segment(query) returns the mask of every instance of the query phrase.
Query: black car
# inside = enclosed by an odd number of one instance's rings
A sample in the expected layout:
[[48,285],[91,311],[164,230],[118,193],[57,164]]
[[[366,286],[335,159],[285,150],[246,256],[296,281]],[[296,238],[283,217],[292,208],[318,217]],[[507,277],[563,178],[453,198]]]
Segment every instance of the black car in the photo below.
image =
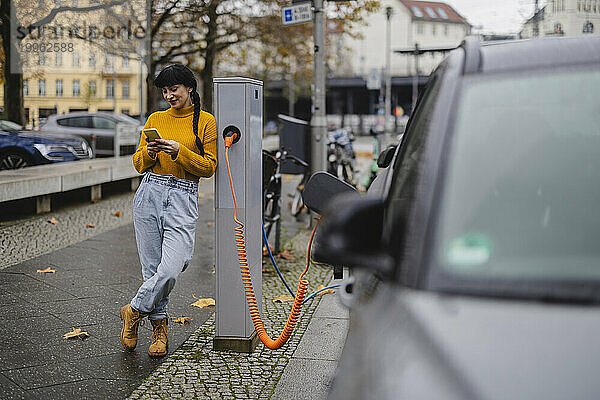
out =
[[36,165],[93,158],[92,150],[83,139],[73,135],[30,131],[24,130],[20,125],[4,120],[0,120],[0,170],[15,169]]
[[597,399],[600,391],[597,372],[600,368],[600,241],[600,35],[505,42],[486,45],[470,38],[432,73],[396,154],[382,196],[337,199],[325,216],[314,256],[317,261],[350,267],[356,278],[351,326],[330,397],[336,399]]

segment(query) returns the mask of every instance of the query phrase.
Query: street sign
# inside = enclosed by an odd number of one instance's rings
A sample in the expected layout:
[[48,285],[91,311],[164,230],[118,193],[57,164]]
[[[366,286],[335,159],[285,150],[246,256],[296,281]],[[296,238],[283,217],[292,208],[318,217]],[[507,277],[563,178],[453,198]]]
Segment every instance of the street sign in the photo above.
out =
[[305,2],[303,3],[297,3],[290,6],[285,6],[281,8],[282,24],[285,25],[291,25],[303,23],[312,21],[312,2]]

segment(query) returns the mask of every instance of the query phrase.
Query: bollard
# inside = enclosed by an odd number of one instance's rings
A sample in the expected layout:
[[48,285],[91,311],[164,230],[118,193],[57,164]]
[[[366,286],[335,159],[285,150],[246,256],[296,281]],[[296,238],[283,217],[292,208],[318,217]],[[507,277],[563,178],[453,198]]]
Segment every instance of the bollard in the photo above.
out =
[[242,285],[234,234],[233,203],[227,170],[225,166],[223,133],[228,129],[237,129],[241,134],[240,140],[230,148],[229,155],[232,177],[235,187],[238,209],[238,219],[245,224],[245,234],[247,255],[259,309],[262,309],[262,238],[261,234],[262,212],[262,163],[263,89],[261,81],[245,78],[214,78],[214,92],[215,116],[217,123],[217,146],[218,166],[215,176],[215,235],[216,239],[215,254],[216,298],[214,350],[251,353],[259,341],[249,314]]

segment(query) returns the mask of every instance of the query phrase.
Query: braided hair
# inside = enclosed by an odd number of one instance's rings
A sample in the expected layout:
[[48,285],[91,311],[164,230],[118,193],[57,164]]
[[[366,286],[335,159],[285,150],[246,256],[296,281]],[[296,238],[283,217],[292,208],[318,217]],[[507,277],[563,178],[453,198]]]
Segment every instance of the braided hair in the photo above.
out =
[[160,89],[166,86],[171,86],[181,84],[189,88],[192,88],[191,99],[194,106],[193,113],[193,132],[196,137],[196,145],[200,152],[200,155],[204,156],[204,150],[202,142],[199,138],[198,133],[198,127],[200,112],[201,110],[200,97],[197,91],[197,82],[192,71],[187,67],[181,64],[171,64],[166,67],[158,74],[154,80],[154,86]]

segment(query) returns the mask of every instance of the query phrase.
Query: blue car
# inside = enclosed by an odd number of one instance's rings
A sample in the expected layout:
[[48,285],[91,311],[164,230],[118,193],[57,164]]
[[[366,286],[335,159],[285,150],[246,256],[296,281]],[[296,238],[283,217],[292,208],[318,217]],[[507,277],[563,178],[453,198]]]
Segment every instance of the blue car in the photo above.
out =
[[20,125],[6,120],[0,120],[0,170],[16,169],[36,165],[93,158],[93,152],[84,139],[73,135],[45,133],[24,130]]

